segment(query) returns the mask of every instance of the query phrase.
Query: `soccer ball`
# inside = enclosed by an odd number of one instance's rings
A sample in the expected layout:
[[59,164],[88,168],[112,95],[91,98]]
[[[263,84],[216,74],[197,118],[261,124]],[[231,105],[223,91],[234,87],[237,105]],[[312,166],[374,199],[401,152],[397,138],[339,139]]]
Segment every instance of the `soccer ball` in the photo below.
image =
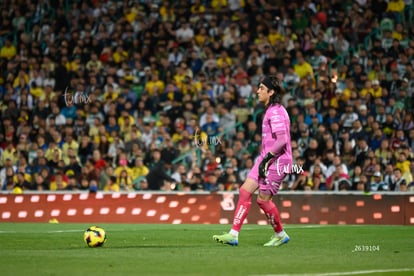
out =
[[84,233],[84,240],[88,247],[99,247],[103,245],[106,242],[107,238],[106,233],[104,229],[98,226],[90,226]]

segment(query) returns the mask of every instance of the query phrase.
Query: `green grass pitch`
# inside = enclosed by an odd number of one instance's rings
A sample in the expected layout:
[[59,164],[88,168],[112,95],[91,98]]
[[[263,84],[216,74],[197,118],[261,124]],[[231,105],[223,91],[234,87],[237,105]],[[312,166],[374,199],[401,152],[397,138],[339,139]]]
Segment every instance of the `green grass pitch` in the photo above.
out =
[[222,275],[379,275],[414,275],[414,227],[406,226],[312,226],[288,225],[284,227],[292,239],[289,243],[278,248],[266,248],[261,245],[270,238],[271,233],[270,226],[244,225],[239,240],[239,247],[218,244],[212,240],[212,236],[229,230],[229,225],[106,224],[98,224],[106,230],[108,238],[107,242],[102,248],[87,248],[83,241],[83,231],[93,224],[71,224],[1,223],[0,228],[0,275],[23,275],[27,276],[44,275]]

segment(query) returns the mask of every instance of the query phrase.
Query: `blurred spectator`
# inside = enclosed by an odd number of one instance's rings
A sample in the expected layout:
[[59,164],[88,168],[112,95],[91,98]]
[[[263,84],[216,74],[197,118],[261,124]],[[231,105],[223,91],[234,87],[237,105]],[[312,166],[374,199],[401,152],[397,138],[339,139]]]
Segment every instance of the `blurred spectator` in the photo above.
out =
[[133,167],[132,168],[132,178],[134,181],[142,177],[146,177],[144,176],[148,175],[149,171],[148,167],[143,163],[143,159],[141,157],[137,157],[139,158],[135,159],[135,163]]
[[374,172],[374,173],[370,183],[370,191],[387,191],[388,189],[388,188],[382,179],[382,175],[381,172],[378,171]]
[[129,191],[133,190],[132,182],[132,178],[131,175],[129,175],[127,170],[126,169],[122,169],[119,174],[119,175],[116,180],[116,185],[119,186],[121,192],[122,191]]
[[[7,38],[5,41],[4,45],[1,47],[0,52],[0,57],[8,60],[12,60],[16,55],[17,54],[17,50],[14,44],[12,44],[12,42],[10,38]],[[2,25],[2,27],[6,27],[4,26]]]
[[68,176],[74,176],[75,178],[79,178],[81,173],[82,168],[76,155],[75,154],[71,154],[68,158],[69,158],[69,162],[68,163],[65,167],[64,169],[64,173]]
[[49,184],[45,178],[40,174],[35,174],[34,187],[35,190],[40,191],[45,191],[49,190]]
[[203,189],[212,192],[214,192],[219,190],[217,176],[213,174],[211,174],[207,176],[207,180],[205,184],[204,185]]
[[208,138],[208,142],[209,141],[218,135],[219,131],[219,123],[213,120],[213,116],[209,114],[207,114],[205,123],[201,125],[201,130],[206,133],[207,133]]
[[119,184],[118,184],[116,180],[117,178],[114,176],[110,176],[107,181],[104,187],[103,186],[103,191],[114,192],[119,192],[120,190]]
[[171,138],[167,138],[165,142],[165,146],[161,151],[161,160],[164,160],[162,161],[171,165],[174,160],[174,159],[178,157],[179,153],[179,152],[175,146]]
[[186,168],[183,164],[179,164],[171,175],[171,178],[173,178],[177,184],[178,183],[180,185],[182,186],[178,189],[182,188],[183,184],[188,181],[187,177],[187,173]]
[[[401,186],[405,186],[407,185],[407,182],[402,175],[401,170],[397,168],[395,168],[393,172],[393,177],[394,175],[390,188],[390,190],[395,191],[399,191],[401,190]],[[403,187],[404,190],[405,187]]]
[[80,185],[78,181],[76,176],[71,174],[68,176],[67,187],[66,185],[65,190],[73,191],[77,191],[80,190]]
[[150,190],[161,190],[166,185],[168,185],[173,183],[176,181],[168,174],[167,173],[167,168],[165,163],[161,158],[161,152],[158,150],[156,150],[152,152],[152,159],[149,173],[146,177],[149,187]]
[[67,185],[67,181],[64,179],[63,174],[62,172],[59,172],[54,175],[54,180],[51,181],[49,189],[53,191],[59,190],[63,190],[66,189]]
[[343,167],[339,164],[329,177],[327,177],[326,182],[326,186],[327,190],[334,190],[336,191],[345,189],[348,190],[351,188],[351,184],[349,181],[350,177],[347,173],[343,171]]
[[340,118],[340,124],[344,129],[349,130],[351,129],[354,122],[354,121],[358,120],[358,116],[354,111],[354,107],[351,105],[349,104],[346,106],[345,113],[342,114]]
[[114,173],[115,176],[118,177],[122,174],[120,173],[125,170],[129,176],[132,175],[132,169],[128,166],[128,162],[124,153],[122,156],[121,155],[118,162],[118,166],[115,168]]
[[359,137],[359,138],[357,141],[355,149],[355,165],[358,166],[362,166],[364,165],[365,161],[368,157],[368,153],[371,149],[369,147],[367,142],[363,137]]

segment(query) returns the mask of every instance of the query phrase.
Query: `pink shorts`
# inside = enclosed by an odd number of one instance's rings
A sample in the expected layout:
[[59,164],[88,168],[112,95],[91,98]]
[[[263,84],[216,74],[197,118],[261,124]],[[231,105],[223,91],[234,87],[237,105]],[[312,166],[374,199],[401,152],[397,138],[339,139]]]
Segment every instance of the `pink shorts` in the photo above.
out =
[[269,168],[267,177],[265,179],[261,178],[259,180],[258,169],[261,159],[262,158],[259,158],[250,171],[247,177],[252,179],[256,181],[258,183],[259,187],[259,191],[263,193],[263,194],[272,195],[276,195],[278,192],[281,184],[286,175],[286,174],[282,168],[278,170],[274,164],[272,164]]

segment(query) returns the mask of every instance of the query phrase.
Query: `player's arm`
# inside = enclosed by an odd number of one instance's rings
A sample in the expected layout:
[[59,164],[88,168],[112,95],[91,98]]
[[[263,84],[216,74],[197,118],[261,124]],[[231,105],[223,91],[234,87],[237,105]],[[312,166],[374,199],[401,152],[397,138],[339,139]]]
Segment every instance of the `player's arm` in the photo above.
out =
[[265,156],[262,160],[259,166],[259,177],[265,178],[267,174],[268,169],[272,161],[283,153],[286,146],[289,141],[289,134],[287,133],[286,122],[285,120],[279,120],[280,116],[276,115],[271,118],[270,126],[272,133],[272,137],[274,137],[274,142],[269,152]]

